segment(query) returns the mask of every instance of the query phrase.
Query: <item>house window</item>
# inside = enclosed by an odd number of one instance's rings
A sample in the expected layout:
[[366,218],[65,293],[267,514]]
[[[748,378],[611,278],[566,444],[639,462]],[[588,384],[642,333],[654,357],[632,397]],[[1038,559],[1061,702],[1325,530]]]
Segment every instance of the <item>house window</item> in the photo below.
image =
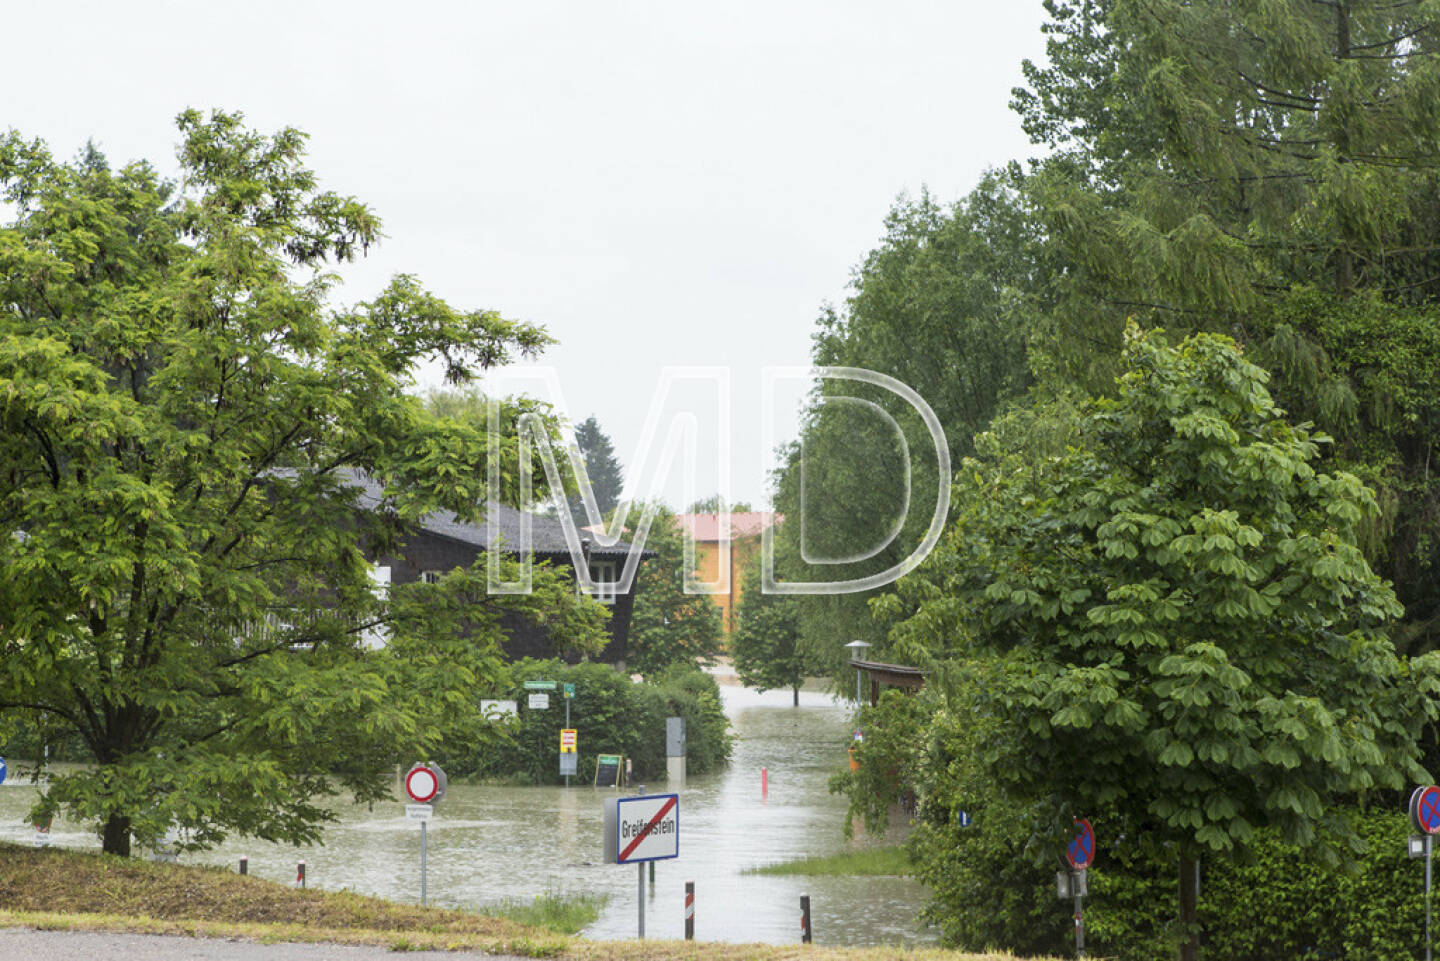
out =
[[589,577],[595,588],[591,594],[596,600],[608,605],[615,604],[616,592],[617,565],[615,561],[593,560],[589,564]]
[[420,573],[420,580],[425,583],[430,584],[438,583],[441,579],[444,572],[439,570],[422,570]]
[[[387,565],[374,564],[370,570],[370,575],[372,591],[382,599],[387,597],[391,580],[391,568]],[[362,630],[360,636],[362,644],[371,649],[383,648],[389,640],[389,627],[378,625]]]

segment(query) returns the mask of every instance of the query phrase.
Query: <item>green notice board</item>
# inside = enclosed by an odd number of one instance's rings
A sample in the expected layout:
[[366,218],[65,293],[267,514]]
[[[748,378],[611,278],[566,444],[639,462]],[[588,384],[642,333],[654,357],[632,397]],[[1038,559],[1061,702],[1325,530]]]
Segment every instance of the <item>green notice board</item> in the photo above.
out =
[[623,758],[619,755],[602,754],[597,756],[596,770],[594,782],[594,787],[620,787],[623,774]]

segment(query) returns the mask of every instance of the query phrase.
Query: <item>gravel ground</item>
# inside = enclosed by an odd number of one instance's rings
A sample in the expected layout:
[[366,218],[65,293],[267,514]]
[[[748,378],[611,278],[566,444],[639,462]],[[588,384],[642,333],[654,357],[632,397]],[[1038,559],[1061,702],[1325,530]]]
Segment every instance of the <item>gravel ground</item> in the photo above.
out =
[[[0,958],[30,961],[394,961],[402,956],[407,961],[454,961],[473,955],[467,952],[416,951],[398,955],[387,948],[325,944],[262,944],[249,941],[109,933],[39,931],[24,929],[0,929]],[[482,955],[492,961],[524,961],[514,956]]]

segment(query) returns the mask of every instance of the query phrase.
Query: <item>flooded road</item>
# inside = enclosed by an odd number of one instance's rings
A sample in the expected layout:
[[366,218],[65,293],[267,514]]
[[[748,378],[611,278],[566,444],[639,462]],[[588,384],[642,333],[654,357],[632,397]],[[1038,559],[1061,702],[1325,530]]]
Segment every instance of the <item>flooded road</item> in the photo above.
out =
[[[682,938],[684,882],[696,883],[696,937],[705,940],[786,944],[800,941],[800,895],[811,896],[814,940],[822,945],[926,944],[935,937],[914,920],[927,895],[920,884],[903,878],[768,876],[744,873],[758,866],[900,840],[900,836],[845,842],[841,834],[844,800],[827,792],[828,778],[845,762],[849,707],[825,694],[802,692],[800,708],[793,708],[789,691],[760,694],[740,687],[721,687],[736,738],[731,765],[720,774],[692,779],[680,789],[680,857],[656,863],[655,886],[647,887],[646,934],[656,938]],[[588,787],[502,787],[453,784],[428,827],[428,892],[432,904],[469,908],[504,899],[529,899],[548,890],[607,894],[610,904],[584,935],[602,939],[635,937],[637,918],[637,868],[602,863],[602,792]],[[398,786],[394,803],[346,807],[339,823],[327,828],[324,845],[306,849],[240,840],[183,861],[232,865],[248,854],[251,874],[293,883],[298,859],[306,860],[308,884],[419,902],[419,823],[406,820]],[[0,786],[0,839],[30,844],[34,833],[22,820],[36,790],[33,786]],[[79,826],[56,821],[54,844],[96,849],[99,840]],[[761,768],[768,769],[769,797],[761,797]],[[663,780],[647,785],[647,793],[670,792]],[[575,718],[583,741],[584,717]]]

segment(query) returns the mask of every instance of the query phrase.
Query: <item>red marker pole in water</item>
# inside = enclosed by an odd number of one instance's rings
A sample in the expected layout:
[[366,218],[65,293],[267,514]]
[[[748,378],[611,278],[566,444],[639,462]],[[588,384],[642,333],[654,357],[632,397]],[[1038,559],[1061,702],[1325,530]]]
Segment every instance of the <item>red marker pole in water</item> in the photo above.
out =
[[761,783],[762,799],[768,798],[768,769],[763,767],[762,766],[761,775]]
[[685,882],[684,917],[684,940],[694,940],[694,882]]

